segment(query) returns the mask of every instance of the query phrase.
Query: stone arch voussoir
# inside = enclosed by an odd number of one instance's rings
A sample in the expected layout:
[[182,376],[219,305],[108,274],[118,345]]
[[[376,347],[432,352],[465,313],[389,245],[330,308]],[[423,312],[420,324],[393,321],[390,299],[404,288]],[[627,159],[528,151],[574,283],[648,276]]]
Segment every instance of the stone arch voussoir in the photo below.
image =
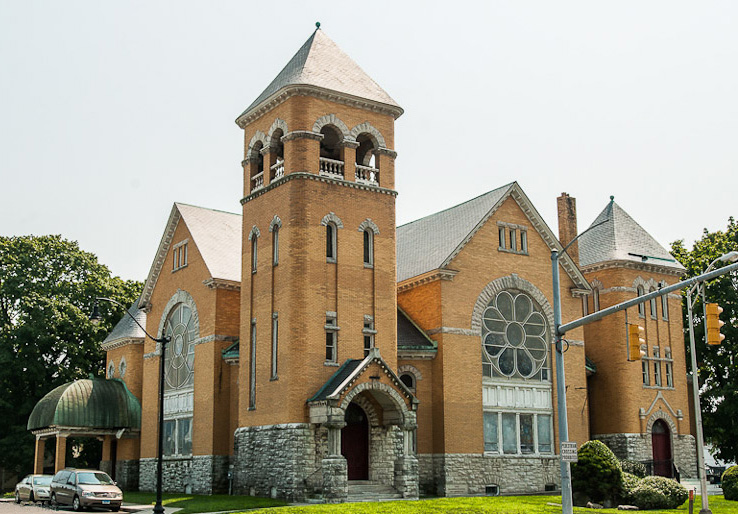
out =
[[364,396],[356,396],[353,400],[353,402],[363,409],[367,415],[371,427],[375,427],[379,426],[379,417],[373,404]]
[[287,123],[283,120],[277,117],[269,129],[266,135],[266,140],[271,147],[271,145],[275,131],[280,130],[281,128],[283,136],[288,133]]
[[330,212],[324,216],[321,221],[321,225],[326,226],[330,223],[332,223],[338,228],[343,228],[343,222],[334,212]]
[[371,219],[368,218],[365,220],[359,225],[358,230],[359,232],[363,232],[368,229],[372,230],[372,232],[376,235],[380,234],[379,233],[379,229],[377,226]]
[[400,376],[404,373],[410,373],[414,376],[416,380],[422,380],[422,373],[414,366],[407,364],[398,367],[397,375]]
[[485,286],[478,298],[473,309],[471,320],[471,329],[475,334],[482,335],[482,318],[484,311],[491,300],[501,291],[511,289],[516,289],[530,295],[533,300],[538,303],[545,315],[548,321],[553,340],[553,309],[545,296],[538,288],[528,281],[519,277],[515,274],[496,279]]
[[266,135],[262,131],[258,130],[251,139],[248,145],[246,155],[246,160],[252,157],[253,152],[255,145],[259,142],[261,142],[263,147],[268,147],[268,140]]
[[274,228],[278,229],[282,227],[282,222],[280,218],[276,215],[274,215],[269,227],[269,232],[272,232],[276,229]]
[[385,140],[381,133],[370,123],[367,121],[353,127],[350,132],[350,136],[355,140],[360,134],[368,134],[370,137],[376,149],[381,148],[386,148]]
[[[186,305],[191,309],[195,332],[195,340],[199,339],[200,333],[199,317],[195,301],[191,295],[186,291],[178,289],[174,295],[170,298],[162,312],[163,312],[159,325],[157,335],[161,335],[167,318],[174,308],[181,303]],[[157,342],[157,352],[159,345]]]
[[415,414],[408,409],[402,396],[393,388],[385,384],[378,382],[364,382],[355,387],[346,395],[341,403],[340,407],[345,411],[350,403],[360,394],[365,391],[371,391],[383,393],[390,398],[392,402],[401,414],[403,424],[415,423]]
[[255,236],[256,238],[260,237],[260,231],[256,225],[254,225],[251,230],[249,234],[248,239],[250,242]]
[[353,139],[347,126],[343,121],[334,114],[330,114],[321,117],[314,123],[312,131],[315,133],[319,133],[323,127],[330,125],[336,128],[342,134],[342,140]]

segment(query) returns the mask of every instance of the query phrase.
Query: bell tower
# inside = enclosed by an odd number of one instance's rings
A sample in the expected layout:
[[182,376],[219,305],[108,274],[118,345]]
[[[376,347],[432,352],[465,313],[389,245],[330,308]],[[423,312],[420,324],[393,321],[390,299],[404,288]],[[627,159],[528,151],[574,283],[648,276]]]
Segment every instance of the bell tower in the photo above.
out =
[[376,348],[389,367],[397,368],[396,326],[395,173],[394,122],[404,110],[317,26],[316,30],[257,99],[235,121],[244,131],[244,162],[243,222],[238,427],[250,427],[309,422],[305,401],[332,377],[348,359],[361,360]]

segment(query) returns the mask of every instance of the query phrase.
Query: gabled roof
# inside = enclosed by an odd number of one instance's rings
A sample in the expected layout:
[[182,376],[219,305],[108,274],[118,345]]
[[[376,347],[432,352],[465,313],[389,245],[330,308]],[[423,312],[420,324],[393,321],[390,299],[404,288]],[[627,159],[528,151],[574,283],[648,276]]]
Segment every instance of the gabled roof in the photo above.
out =
[[141,339],[145,338],[145,334],[141,327],[135,322],[133,318],[145,327],[146,319],[146,312],[139,308],[140,297],[129,307],[128,312],[131,315],[124,315],[115,326],[102,343],[103,348],[108,345],[120,340],[135,339]]
[[324,90],[328,90],[394,107],[398,116],[403,112],[398,104],[320,29],[316,30],[269,85],[239,117],[237,122],[253,110],[269,100],[280,91],[291,86],[313,86]]
[[644,263],[677,271],[685,271],[684,267],[665,249],[616,203],[612,200],[612,213],[608,219],[609,204],[597,217],[591,226],[601,224],[582,234],[579,240],[579,246],[580,264],[583,268],[594,264],[612,261],[628,261],[636,263]]
[[403,310],[398,308],[397,317],[397,344],[398,350],[424,350],[435,351],[438,345],[426,335],[410,318]]
[[[397,227],[397,281],[400,282],[432,271],[445,268],[508,197],[512,196],[527,216],[533,226],[551,249],[562,249],[558,240],[517,183],[513,182],[458,205],[401,226]],[[567,254],[563,254],[560,262],[578,288],[589,289],[587,281]]]
[[167,225],[145,284],[143,293],[138,305],[142,308],[146,306],[163,267],[165,258],[172,243],[175,230],[180,220],[184,222],[191,236],[191,241],[197,248],[209,273],[209,278],[222,280],[241,284],[241,229],[242,219],[241,215],[222,211],[204,208],[181,203],[174,203]]

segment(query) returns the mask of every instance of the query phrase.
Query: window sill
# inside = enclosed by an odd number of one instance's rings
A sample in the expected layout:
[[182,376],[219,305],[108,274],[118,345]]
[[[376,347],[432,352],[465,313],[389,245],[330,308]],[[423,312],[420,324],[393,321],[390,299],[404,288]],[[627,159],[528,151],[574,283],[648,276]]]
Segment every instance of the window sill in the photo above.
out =
[[517,459],[540,458],[557,458],[558,456],[551,453],[541,453],[519,454],[508,454],[491,451],[486,451],[483,453],[484,457],[501,458],[513,458]]
[[334,264],[338,261],[334,258],[326,258],[326,262],[329,263]]
[[324,366],[334,367],[338,367],[339,365],[339,363],[338,362],[330,361],[325,361],[324,364]]
[[665,390],[673,390],[675,389],[672,385],[671,387],[667,386],[643,385],[642,388],[645,389]]
[[374,265],[370,263],[366,263],[365,261],[364,266],[364,268],[367,269],[374,269]]
[[278,381],[279,379],[279,377],[275,375],[270,378],[270,381]]
[[526,251],[523,251],[511,249],[510,248],[498,247],[498,251],[517,255],[523,255],[527,256],[530,254]]
[[193,459],[191,454],[188,455],[164,455],[163,458],[164,461],[176,461],[189,460]]
[[186,264],[184,265],[179,267],[171,270],[172,273],[176,272],[185,268],[189,265]]

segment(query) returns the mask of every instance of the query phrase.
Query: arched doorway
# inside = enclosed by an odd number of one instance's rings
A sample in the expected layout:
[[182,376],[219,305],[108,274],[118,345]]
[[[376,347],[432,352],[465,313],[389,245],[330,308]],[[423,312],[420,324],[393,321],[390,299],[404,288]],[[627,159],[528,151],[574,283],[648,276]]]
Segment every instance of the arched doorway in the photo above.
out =
[[673,468],[672,463],[671,436],[669,428],[667,424],[660,419],[654,422],[652,429],[652,449],[654,465],[654,474],[666,477],[671,477]]
[[346,458],[347,464],[347,468],[348,480],[368,480],[369,476],[369,426],[368,417],[364,410],[355,403],[351,402],[346,410],[345,419],[346,425],[341,431],[341,453]]

